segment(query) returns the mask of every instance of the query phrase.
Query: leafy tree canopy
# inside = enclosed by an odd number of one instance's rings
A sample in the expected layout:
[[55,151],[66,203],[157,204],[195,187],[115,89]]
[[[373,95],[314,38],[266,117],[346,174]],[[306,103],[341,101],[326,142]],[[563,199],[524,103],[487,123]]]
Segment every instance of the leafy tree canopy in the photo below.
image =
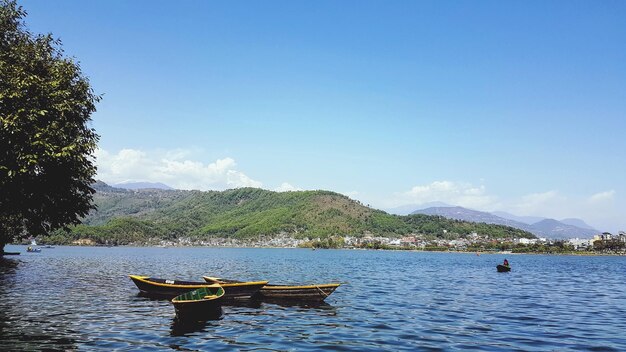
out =
[[91,203],[94,191],[91,187],[96,171],[92,155],[95,150],[99,136],[87,125],[100,97],[94,94],[87,79],[76,62],[70,58],[64,57],[60,42],[49,35],[35,35],[28,31],[24,23],[25,11],[12,0],[0,0],[0,250],[13,239],[26,234],[37,235],[72,224],[77,224],[93,207]]

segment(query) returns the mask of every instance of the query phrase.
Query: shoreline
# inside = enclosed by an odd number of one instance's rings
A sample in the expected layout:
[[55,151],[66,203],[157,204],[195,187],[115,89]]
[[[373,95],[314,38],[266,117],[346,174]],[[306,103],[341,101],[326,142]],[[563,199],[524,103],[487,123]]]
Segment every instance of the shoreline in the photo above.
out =
[[[183,245],[169,246],[145,244],[135,244],[108,246],[104,245],[62,244],[64,245],[53,244],[49,244],[54,246],[65,247],[102,248],[160,248],[164,249],[175,248],[209,248],[216,249],[220,248],[239,249],[294,249],[315,251],[318,250],[342,250],[365,251],[411,252],[440,253],[480,255],[544,255],[567,256],[613,256],[617,257],[626,256],[626,253],[609,253],[587,252],[566,252],[562,253],[546,252],[525,252],[497,251],[470,251],[448,250],[444,251],[400,248],[396,249],[382,248],[377,249],[371,248],[322,248],[300,247],[259,246],[216,246],[194,245]],[[27,247],[30,245],[24,244],[7,244],[7,245],[19,247]],[[7,255],[15,255],[14,252],[0,253],[0,256]],[[45,245],[38,245],[38,247],[45,249]]]

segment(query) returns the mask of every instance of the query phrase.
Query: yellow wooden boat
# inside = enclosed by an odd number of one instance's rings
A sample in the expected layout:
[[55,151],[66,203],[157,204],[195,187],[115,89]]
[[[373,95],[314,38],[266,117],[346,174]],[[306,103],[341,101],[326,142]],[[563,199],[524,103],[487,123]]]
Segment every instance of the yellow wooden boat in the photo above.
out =
[[[147,276],[129,275],[131,279],[136,285],[140,291],[151,296],[158,296],[171,298],[186,292],[210,285],[206,282],[199,282],[175,280],[171,280],[156,278],[152,278]],[[256,294],[268,281],[256,281],[254,282],[242,282],[223,285],[225,291],[225,295],[224,299],[248,298]]]
[[216,283],[221,285],[227,293],[226,292],[227,298],[249,298],[256,295],[260,289],[268,284],[268,281],[254,281],[246,282],[230,280],[223,280],[218,278],[203,276],[204,280],[209,283]]
[[[296,285],[271,285],[267,284],[260,288],[260,289],[255,297],[263,299],[286,300],[315,301],[323,301],[339,287],[340,283],[328,283],[326,284]],[[204,276],[205,281],[212,283],[218,283],[227,289],[228,285],[236,284],[240,281]]]
[[340,283],[329,283],[327,284],[297,285],[265,285],[259,292],[259,297],[266,299],[283,299],[309,301],[323,301],[339,287]]
[[171,280],[135,275],[129,275],[130,278],[135,284],[141,292],[153,296],[159,296],[171,298],[193,290],[208,286],[206,282],[198,282],[175,280]]
[[212,284],[182,294],[172,299],[172,303],[175,309],[177,318],[181,320],[208,320],[218,318],[222,315],[221,304],[225,294],[224,289],[218,284]]

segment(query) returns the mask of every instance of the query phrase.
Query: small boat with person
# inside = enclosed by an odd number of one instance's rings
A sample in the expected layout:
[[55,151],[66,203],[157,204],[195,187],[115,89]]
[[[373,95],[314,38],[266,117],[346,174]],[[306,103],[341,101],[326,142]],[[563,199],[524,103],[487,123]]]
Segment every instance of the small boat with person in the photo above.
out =
[[31,246],[27,247],[27,252],[38,253],[42,252],[40,248],[35,248]]
[[511,271],[511,269],[509,263],[507,259],[504,259],[503,264],[497,265],[497,271],[500,272],[507,272]]
[[187,321],[204,321],[219,318],[222,313],[221,305],[225,294],[224,289],[218,284],[213,284],[204,286],[194,290],[186,292],[173,298],[171,301],[175,309],[177,319]]
[[500,265],[502,264],[498,265],[497,266],[497,271],[500,272],[507,272],[511,271],[511,270],[510,266]]

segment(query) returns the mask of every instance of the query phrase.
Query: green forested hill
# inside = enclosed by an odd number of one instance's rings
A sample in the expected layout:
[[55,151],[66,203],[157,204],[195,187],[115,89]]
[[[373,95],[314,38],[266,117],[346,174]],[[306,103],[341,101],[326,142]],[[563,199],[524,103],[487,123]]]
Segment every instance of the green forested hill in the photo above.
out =
[[95,185],[97,192],[94,198],[98,209],[84,219],[84,224],[71,229],[70,234],[56,233],[50,240],[60,243],[86,237],[100,243],[113,243],[122,244],[145,241],[150,238],[169,239],[184,237],[199,239],[210,237],[254,238],[263,235],[274,235],[282,233],[297,238],[322,238],[335,235],[361,236],[368,234],[377,236],[396,237],[412,233],[422,234],[434,237],[460,237],[473,232],[492,237],[535,237],[530,233],[504,226],[471,223],[424,215],[397,216],[367,207],[341,194],[325,191],[276,192],[253,188],[244,188],[221,191],[140,190],[136,191],[114,188],[100,182]]

